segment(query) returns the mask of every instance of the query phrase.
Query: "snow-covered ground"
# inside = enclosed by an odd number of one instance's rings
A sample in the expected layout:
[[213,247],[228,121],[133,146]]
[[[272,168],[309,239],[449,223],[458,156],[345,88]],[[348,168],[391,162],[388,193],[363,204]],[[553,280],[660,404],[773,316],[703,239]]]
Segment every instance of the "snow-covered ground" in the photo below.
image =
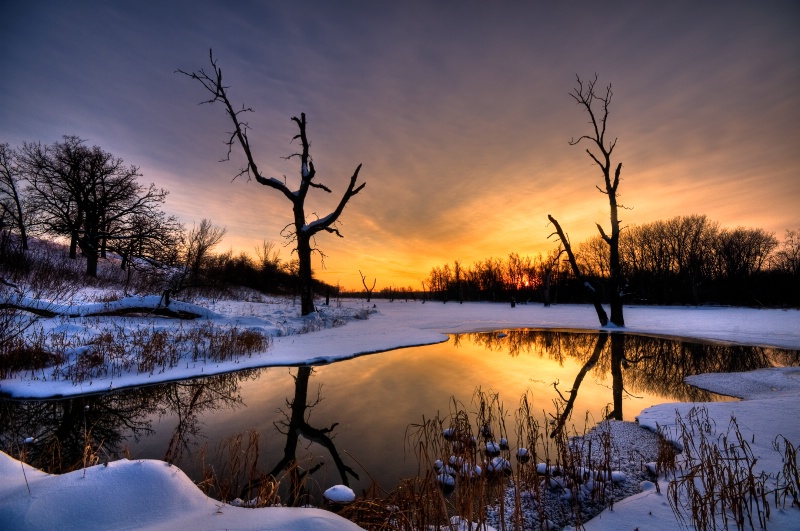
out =
[[[77,384],[62,379],[54,380],[47,371],[21,374],[16,378],[0,381],[0,394],[22,397],[68,396],[187,378],[201,374],[208,375],[255,367],[324,363],[397,348],[442,342],[447,339],[446,334],[520,328],[599,329],[593,307],[586,305],[558,305],[545,308],[540,304],[511,306],[504,304],[478,303],[392,302],[380,301],[370,304],[360,301],[343,301],[341,305],[322,306],[319,313],[303,318],[298,317],[299,308],[286,299],[269,299],[264,302],[208,301],[199,306],[174,301],[169,308],[203,314],[202,318],[192,321],[145,317],[88,317],[68,319],[58,317],[40,320],[45,330],[67,331],[89,338],[108,327],[139,328],[190,328],[212,323],[221,327],[231,326],[262,331],[273,338],[271,346],[265,350],[234,361],[215,363],[183,363],[171,368],[142,373],[132,369],[121,375],[100,376]],[[626,331],[775,347],[800,348],[800,311],[710,307],[625,307]],[[156,305],[158,301],[156,297],[147,301],[137,298],[128,299],[123,303],[111,303],[115,309],[126,306]],[[71,306],[68,313],[85,314],[100,309],[101,304],[91,303],[84,306]],[[373,309],[378,311],[369,315],[369,319],[353,319]],[[298,333],[304,330],[321,328],[313,333]],[[347,326],[336,326],[347,321]]]
[[[706,433],[706,439],[715,440],[727,433],[731,417],[735,419],[743,438],[749,445],[757,461],[753,471],[756,475],[763,471],[774,476],[783,468],[783,454],[773,447],[773,442],[788,439],[796,449],[800,441],[800,423],[797,419],[800,414],[800,368],[775,368],[735,374],[706,374],[687,378],[687,382],[713,391],[741,397],[741,402],[719,402],[702,404],[711,420],[711,431]],[[629,529],[661,531],[679,527],[667,498],[668,480],[660,478],[660,492],[651,486],[642,492],[617,503],[612,510],[606,510],[586,525],[586,531]],[[699,405],[690,403],[660,404],[646,409],[637,418],[641,426],[654,430],[660,428],[673,435],[677,434],[677,413],[685,420],[691,409]],[[800,530],[800,507],[791,507],[791,498],[786,507],[772,507],[767,529],[786,530]]]
[[[367,320],[351,318],[373,306],[357,301],[322,309],[310,327],[307,319],[296,318],[297,308],[284,301],[262,302],[219,302],[203,304],[209,311],[204,318],[219,324],[260,329],[274,337],[270,348],[236,362],[182,364],[159,374],[128,374],[112,379],[95,378],[91,386],[25,377],[0,381],[0,392],[17,396],[47,396],[80,393],[229,371],[248,367],[332,361],[400,347],[444,341],[447,333],[522,328],[598,329],[591,306],[561,305],[545,308],[540,305],[458,304],[376,301],[376,311]],[[310,509],[246,509],[229,506],[205,497],[180,470],[158,461],[120,461],[58,476],[44,474],[0,453],[0,528],[52,529],[167,528],[349,529],[355,525],[331,513]],[[705,405],[722,432],[732,414],[759,458],[757,466],[774,473],[782,466],[779,454],[772,449],[772,441],[781,434],[796,446],[800,445],[800,369],[768,369],[752,373],[697,377],[695,384],[748,400]],[[800,349],[800,312],[793,310],[764,310],[731,308],[625,307],[626,331],[661,335]],[[673,529],[679,526],[666,499],[664,479],[660,494],[650,489],[616,504],[613,511],[606,511],[587,524],[587,529]],[[664,404],[644,410],[638,418],[644,426],[675,427],[676,409],[685,417],[692,404]],[[800,508],[772,511],[770,529],[800,529]],[[66,320],[86,332],[114,321],[119,326],[142,326],[132,324],[135,318],[97,318],[87,325],[79,318]],[[43,319],[44,326],[66,326],[65,318]],[[159,326],[177,326],[176,322],[159,319]],[[296,332],[311,328],[321,328],[303,335]],[[349,319],[345,326],[330,326]]]

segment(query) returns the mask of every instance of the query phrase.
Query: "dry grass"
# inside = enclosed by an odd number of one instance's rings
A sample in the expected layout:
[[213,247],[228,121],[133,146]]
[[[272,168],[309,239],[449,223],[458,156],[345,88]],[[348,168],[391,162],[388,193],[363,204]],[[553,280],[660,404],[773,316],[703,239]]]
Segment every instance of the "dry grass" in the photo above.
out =
[[789,497],[796,506],[798,487],[797,451],[789,441],[779,436],[772,445],[784,455],[784,468],[775,475],[755,469],[757,460],[747,440],[743,437],[735,417],[731,418],[726,431],[715,437],[715,427],[705,408],[692,408],[685,420],[678,414],[677,423],[682,450],[678,475],[669,485],[668,498],[679,522],[685,527],[689,525],[700,531],[722,529],[767,529],[772,508],[784,506]]
[[[798,455],[800,452],[800,448],[796,448],[789,440],[782,436],[778,436],[773,442],[774,449],[783,454],[783,468],[778,474],[776,479],[775,500],[776,506],[785,506],[787,499],[791,498],[791,505],[800,508],[800,472],[798,469]],[[781,452],[781,444],[783,444],[783,451]]]
[[216,448],[216,467],[206,462],[207,447],[199,455],[203,469],[203,479],[198,483],[198,487],[209,496],[224,502],[237,506],[251,508],[292,505],[293,506],[311,504],[310,487],[311,475],[302,470],[303,462],[293,462],[276,478],[258,469],[260,436],[254,429],[223,439]]
[[452,399],[448,415],[434,417],[408,427],[406,438],[409,450],[417,457],[419,465],[417,477],[404,480],[397,489],[382,497],[365,496],[339,513],[367,529],[394,529],[407,530],[449,528],[461,523],[470,522],[478,526],[488,525],[503,529],[545,529],[553,525],[582,525],[589,504],[598,512],[607,499],[610,481],[611,446],[610,433],[605,439],[606,449],[598,460],[591,451],[567,436],[564,429],[551,440],[548,423],[537,421],[528,395],[523,396],[516,411],[508,411],[497,394],[478,389],[473,398],[471,414],[458,400]]
[[131,329],[114,324],[94,336],[63,332],[46,335],[40,332],[28,334],[3,343],[3,350],[0,354],[0,377],[7,378],[20,374],[25,377],[29,370],[31,379],[63,379],[75,384],[89,382],[95,378],[106,377],[114,378],[131,371],[143,374],[154,374],[184,363],[216,363],[238,359],[267,349],[271,343],[271,338],[259,331],[231,326],[222,326],[206,323],[198,327],[169,329],[143,326]]
[[[587,511],[599,512],[610,499],[611,433],[598,436],[602,452],[591,452],[593,442],[579,443],[560,429],[557,437],[551,438],[547,422],[537,421],[528,395],[523,396],[516,411],[507,410],[497,394],[477,389],[470,409],[453,398],[448,414],[434,417],[408,427],[406,437],[408,450],[417,457],[419,465],[416,477],[405,479],[391,492],[381,492],[374,484],[352,504],[336,509],[340,515],[367,529],[409,530],[451,528],[464,521],[504,529],[546,529],[553,525],[581,525],[587,518]],[[204,464],[204,478],[199,485],[209,496],[244,507],[259,507],[313,502],[309,495],[311,477],[296,463],[279,477],[266,475],[257,468],[259,435],[253,431],[224,440],[217,448],[216,467]],[[446,487],[451,477],[453,489]],[[519,448],[527,451],[519,455]]]

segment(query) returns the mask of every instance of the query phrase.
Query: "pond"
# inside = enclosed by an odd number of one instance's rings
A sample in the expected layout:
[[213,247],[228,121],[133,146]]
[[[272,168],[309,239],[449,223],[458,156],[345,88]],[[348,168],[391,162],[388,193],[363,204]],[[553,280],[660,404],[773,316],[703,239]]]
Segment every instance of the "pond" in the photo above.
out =
[[[512,330],[500,332],[455,335],[442,344],[396,350],[322,366],[259,369],[104,394],[57,400],[29,401],[3,400],[0,404],[0,449],[18,458],[22,449],[28,462],[56,474],[84,464],[88,444],[91,456],[101,462],[121,457],[163,459],[173,462],[198,482],[212,470],[217,479],[241,480],[253,464],[262,472],[284,477],[294,459],[311,474],[314,491],[346,481],[358,494],[374,482],[386,491],[394,489],[401,478],[417,475],[419,465],[406,437],[409,426],[435,416],[446,417],[457,403],[469,412],[478,407],[472,401],[476,389],[498,394],[506,413],[515,411],[523,394],[544,423],[579,433],[606,417],[631,420],[645,407],[670,401],[710,401],[731,399],[684,385],[683,377],[704,372],[737,372],[778,365],[798,365],[799,351],[685,341],[638,335],[546,330]],[[35,444],[22,445],[27,437],[35,437]]]

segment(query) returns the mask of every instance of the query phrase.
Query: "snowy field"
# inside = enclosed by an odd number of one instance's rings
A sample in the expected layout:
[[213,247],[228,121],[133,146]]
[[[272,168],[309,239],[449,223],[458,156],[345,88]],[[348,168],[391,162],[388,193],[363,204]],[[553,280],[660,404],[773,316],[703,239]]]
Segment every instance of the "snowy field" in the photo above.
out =
[[[320,314],[302,320],[290,301],[273,299],[265,302],[204,302],[201,321],[259,329],[274,337],[270,348],[234,362],[183,364],[158,374],[128,373],[113,379],[95,379],[89,385],[24,377],[0,381],[0,392],[16,396],[37,397],[83,393],[229,371],[250,367],[333,361],[395,348],[444,341],[448,333],[524,328],[598,329],[593,307],[580,305],[559,305],[544,309],[541,305],[457,304],[376,301],[375,312],[366,320],[353,318],[373,307],[357,300],[321,309]],[[349,529],[357,526],[329,512],[315,509],[244,509],[220,503],[203,495],[181,470],[158,461],[119,461],[58,476],[45,474],[0,453],[0,529],[110,529],[119,528],[172,529]],[[781,468],[781,456],[771,447],[778,434],[800,446],[800,368],[780,368],[733,375],[709,375],[692,377],[691,383],[721,393],[743,397],[743,401],[705,404],[718,432],[724,432],[733,415],[758,459],[757,468],[773,473]],[[800,349],[800,312],[793,310],[766,310],[727,308],[625,307],[626,331],[706,340]],[[679,525],[666,499],[667,480],[660,479],[660,493],[646,484],[643,492],[618,503],[588,523],[586,529],[679,529]],[[141,326],[141,318],[44,318],[42,325],[52,328],[69,325],[87,335],[112,322],[121,327]],[[694,404],[662,404],[643,411],[638,417],[642,426],[676,429],[676,410],[685,418]],[[772,509],[769,529],[800,529],[800,508]],[[178,326],[178,322],[159,318],[157,326]]]

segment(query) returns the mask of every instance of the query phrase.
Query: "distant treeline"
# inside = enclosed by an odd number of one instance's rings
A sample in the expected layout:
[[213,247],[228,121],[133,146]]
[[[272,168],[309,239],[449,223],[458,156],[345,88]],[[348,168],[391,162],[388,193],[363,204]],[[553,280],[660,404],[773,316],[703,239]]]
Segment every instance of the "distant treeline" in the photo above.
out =
[[[298,264],[296,260],[285,262],[279,259],[277,254],[270,254],[271,242],[265,242],[264,246],[267,250],[266,255],[258,248],[255,258],[244,252],[236,254],[229,251],[210,256],[204,265],[203,271],[205,283],[220,286],[239,286],[251,288],[267,294],[292,295],[297,296],[299,287]],[[337,288],[314,278],[314,293],[324,296],[329,293],[332,297],[337,292]]]
[[[723,228],[703,215],[691,215],[627,227],[621,234],[620,251],[625,282],[624,297],[625,303],[671,305],[720,304],[754,306],[800,306],[800,230],[787,230],[783,241],[761,228]],[[587,290],[575,277],[557,248],[544,256],[530,257],[512,253],[505,259],[489,258],[466,266],[458,260],[432,269],[419,295],[442,301],[489,301],[544,302],[549,298],[554,303],[588,302]],[[608,247],[599,235],[574,247],[581,272],[604,290],[608,272]],[[390,294],[398,296],[397,289]]]

